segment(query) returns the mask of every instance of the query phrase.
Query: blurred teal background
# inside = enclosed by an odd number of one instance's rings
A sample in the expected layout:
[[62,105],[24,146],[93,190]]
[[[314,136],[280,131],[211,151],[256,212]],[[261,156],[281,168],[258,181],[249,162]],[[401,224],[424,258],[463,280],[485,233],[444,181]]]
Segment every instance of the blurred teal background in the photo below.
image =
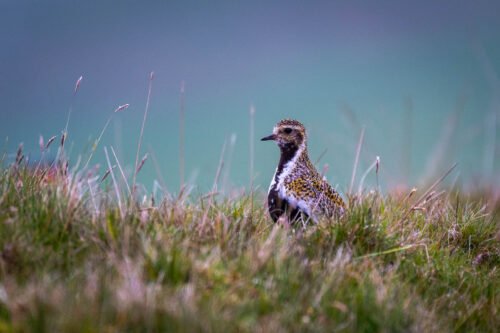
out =
[[[185,82],[186,176],[204,192],[213,184],[223,144],[227,142],[221,183],[242,188],[249,185],[250,105],[255,105],[255,184],[266,189],[278,159],[278,148],[272,144],[258,141],[282,118],[289,117],[302,121],[308,127],[311,157],[314,161],[327,149],[318,167],[329,164],[328,179],[344,191],[349,185],[357,141],[362,127],[366,128],[357,180],[378,154],[381,158],[380,180],[382,188],[417,184],[440,174],[455,162],[459,163],[460,181],[466,185],[498,185],[500,177],[500,1],[376,1],[331,1],[319,2],[297,1],[162,1],[1,1],[0,8],[0,134],[9,153],[14,153],[20,141],[38,159],[38,138],[61,134],[71,103],[74,107],[69,127],[72,161],[87,150],[117,105],[129,103],[130,108],[116,115],[102,140],[94,162],[104,163],[103,146],[115,146],[122,162],[130,169],[133,164],[146,100],[149,71],[155,71],[151,103],[141,155],[150,150],[157,161],[157,167],[150,156],[138,180],[150,189],[154,179],[163,178],[169,189],[175,192],[179,185],[179,93],[181,82]],[[72,97],[75,82],[81,74],[84,79],[73,102]],[[236,140],[233,148],[230,143],[231,136]],[[375,183],[372,174],[367,183]]]

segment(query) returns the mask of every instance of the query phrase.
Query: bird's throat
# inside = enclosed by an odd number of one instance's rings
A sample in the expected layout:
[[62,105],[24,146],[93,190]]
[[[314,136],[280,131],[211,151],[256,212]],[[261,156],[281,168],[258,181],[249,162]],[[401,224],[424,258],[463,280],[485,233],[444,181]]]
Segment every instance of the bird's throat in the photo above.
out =
[[276,176],[279,176],[282,172],[286,165],[295,158],[297,154],[301,154],[305,152],[305,145],[304,147],[298,146],[294,144],[286,144],[288,145],[280,146],[281,153],[279,162],[276,174]]

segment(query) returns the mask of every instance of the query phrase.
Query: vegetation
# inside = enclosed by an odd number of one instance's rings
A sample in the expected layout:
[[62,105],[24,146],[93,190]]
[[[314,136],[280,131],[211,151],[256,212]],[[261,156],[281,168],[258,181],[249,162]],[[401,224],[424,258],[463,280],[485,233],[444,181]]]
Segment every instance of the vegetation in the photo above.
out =
[[[148,157],[139,158],[154,76],[151,72],[146,106],[132,175],[126,175],[112,147],[104,149],[108,169],[100,172],[90,162],[114,114],[127,108],[128,104],[121,105],[113,112],[91,149],[82,168],[75,164],[70,171],[64,149],[71,108],[54,163],[44,163],[45,153],[57,137],[52,137],[45,143],[40,137],[41,161],[34,163],[27,161],[21,145],[13,162],[8,165],[5,156],[0,160],[0,332],[154,332],[167,331],[190,332],[296,332],[312,331],[365,332],[494,332],[500,325],[500,200],[497,192],[461,193],[457,190],[437,191],[437,187],[453,168],[421,194],[414,190],[384,195],[377,191],[363,191],[364,178],[375,168],[378,182],[379,157],[361,177],[357,193],[349,196],[349,208],[342,217],[307,225],[290,225],[286,220],[273,225],[266,211],[264,193],[255,190],[224,196],[216,191],[223,163],[222,153],[212,193],[198,196],[190,195],[185,185],[176,197],[157,185],[151,194],[137,184],[137,176]],[[181,88],[180,181],[184,185],[183,116],[183,88]],[[363,130],[357,148],[349,193],[352,193],[363,137]],[[252,143],[254,112],[251,108],[250,117]],[[75,84],[73,99],[81,83],[81,76]],[[251,146],[250,171],[253,175],[253,150]]]
[[272,223],[267,214],[262,193],[236,195],[224,199],[213,193],[203,196],[147,195],[140,203],[132,199],[117,169],[109,169],[104,179],[93,172],[70,172],[65,165],[32,167],[23,162],[21,151],[13,165],[0,168],[0,332],[102,332],[121,331],[148,332],[171,331],[243,332],[322,331],[367,332],[437,332],[458,331],[463,332],[496,331],[500,325],[500,204],[487,192],[474,195],[455,192],[429,192],[418,201],[412,192],[382,196],[375,191],[351,199],[351,208],[339,220],[324,220],[306,227]]

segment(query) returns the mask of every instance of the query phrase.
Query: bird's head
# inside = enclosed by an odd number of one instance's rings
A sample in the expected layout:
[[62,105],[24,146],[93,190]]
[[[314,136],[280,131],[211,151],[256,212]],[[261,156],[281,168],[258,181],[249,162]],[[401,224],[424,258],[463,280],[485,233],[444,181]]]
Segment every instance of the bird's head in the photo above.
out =
[[272,140],[276,142],[281,149],[297,149],[302,146],[306,144],[306,132],[305,128],[299,121],[290,119],[284,119],[277,123],[273,129],[273,133],[272,134],[261,139],[261,141],[267,141]]

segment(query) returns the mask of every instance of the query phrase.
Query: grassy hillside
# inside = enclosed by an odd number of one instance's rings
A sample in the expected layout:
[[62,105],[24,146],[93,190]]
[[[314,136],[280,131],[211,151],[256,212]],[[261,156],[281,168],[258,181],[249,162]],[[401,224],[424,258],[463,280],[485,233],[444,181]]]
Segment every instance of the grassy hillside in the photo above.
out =
[[287,331],[392,332],[479,332],[496,331],[500,325],[500,205],[487,193],[474,194],[433,192],[418,200],[421,191],[385,196],[369,193],[353,201],[345,216],[338,220],[325,220],[305,228],[272,224],[264,206],[263,193],[233,195],[230,199],[215,195],[171,197],[167,192],[153,200],[148,193],[140,203],[130,204],[128,191],[117,169],[105,179],[90,172],[67,172],[64,167],[53,169],[27,167],[19,157],[17,163],[0,169],[0,332],[148,332],[169,331],[192,332],[283,332]]

